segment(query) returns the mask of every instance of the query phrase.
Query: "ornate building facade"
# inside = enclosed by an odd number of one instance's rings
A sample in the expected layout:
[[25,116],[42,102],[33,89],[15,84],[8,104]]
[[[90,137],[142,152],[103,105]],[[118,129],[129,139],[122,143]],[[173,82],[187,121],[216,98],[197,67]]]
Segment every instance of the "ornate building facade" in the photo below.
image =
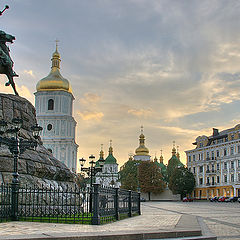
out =
[[77,152],[78,146],[75,141],[75,134],[76,122],[72,115],[74,97],[72,93],[71,85],[67,79],[63,78],[60,72],[60,65],[61,59],[56,44],[56,49],[52,56],[52,65],[51,70],[48,76],[42,79],[37,83],[35,95],[35,105],[38,124],[43,127],[41,138],[45,147],[58,159],[65,164],[68,168],[74,172],[76,172],[77,160]]
[[196,188],[192,196],[201,199],[207,199],[214,196],[240,196],[240,124],[232,128],[219,132],[218,129],[213,128],[213,134],[210,136],[199,136],[193,144],[197,147],[191,150],[185,151],[187,156],[187,165],[189,170],[195,175],[196,183]]

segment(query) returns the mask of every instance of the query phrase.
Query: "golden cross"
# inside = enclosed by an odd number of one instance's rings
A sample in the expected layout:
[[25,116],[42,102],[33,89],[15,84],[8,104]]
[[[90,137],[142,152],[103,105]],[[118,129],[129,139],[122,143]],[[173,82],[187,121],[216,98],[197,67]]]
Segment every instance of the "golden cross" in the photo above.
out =
[[56,52],[58,50],[58,46],[59,40],[57,39],[55,40],[56,44]]

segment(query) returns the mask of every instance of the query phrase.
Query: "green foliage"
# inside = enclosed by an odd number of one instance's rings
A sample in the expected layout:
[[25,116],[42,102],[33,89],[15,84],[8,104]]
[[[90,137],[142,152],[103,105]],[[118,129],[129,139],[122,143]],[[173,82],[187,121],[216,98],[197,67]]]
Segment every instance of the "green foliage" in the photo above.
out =
[[140,163],[139,168],[139,180],[140,184],[141,192],[150,193],[150,192],[155,193],[159,193],[163,192],[166,186],[163,180],[162,173],[161,175],[161,170],[154,162],[144,161]]
[[170,177],[169,182],[169,189],[175,194],[181,194],[181,198],[182,197],[186,196],[186,194],[189,194],[194,190],[195,186],[195,180],[194,176],[187,168],[183,167],[178,167],[174,169]]
[[136,191],[137,189],[138,183],[137,174],[138,176],[137,170],[139,162],[140,161],[130,160],[123,165],[119,173],[120,177],[121,184],[121,188]]

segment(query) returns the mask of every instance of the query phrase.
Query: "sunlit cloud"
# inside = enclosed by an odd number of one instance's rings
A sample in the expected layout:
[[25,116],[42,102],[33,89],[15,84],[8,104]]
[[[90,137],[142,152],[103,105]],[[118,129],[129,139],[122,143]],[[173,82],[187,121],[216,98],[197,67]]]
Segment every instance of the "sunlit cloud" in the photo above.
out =
[[153,115],[153,110],[151,109],[130,109],[129,108],[128,113],[138,117],[149,117]]
[[81,120],[87,121],[92,120],[99,121],[103,118],[104,114],[101,112],[94,112],[86,111],[82,112],[78,111],[77,114],[78,115],[83,119]]
[[85,93],[83,98],[80,99],[80,103],[84,105],[94,105],[100,102],[102,98],[102,97],[96,94],[89,92],[87,93]]
[[34,75],[32,70],[24,70],[24,74],[25,73],[33,77],[35,77],[35,75]]

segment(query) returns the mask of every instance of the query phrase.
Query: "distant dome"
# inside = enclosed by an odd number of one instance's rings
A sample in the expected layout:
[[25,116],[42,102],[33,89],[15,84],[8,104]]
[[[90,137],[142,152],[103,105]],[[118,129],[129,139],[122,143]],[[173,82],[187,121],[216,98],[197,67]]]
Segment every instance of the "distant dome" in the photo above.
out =
[[58,52],[57,47],[56,45],[56,49],[52,56],[51,62],[52,60],[52,65],[51,70],[48,76],[42,79],[37,83],[36,90],[39,91],[57,91],[55,90],[65,91],[71,93],[72,93],[72,89],[70,84],[68,80],[64,78],[63,77],[60,72],[60,66],[61,58],[60,60],[60,55]]
[[144,144],[145,140],[145,137],[143,133],[139,136],[139,140],[140,144],[139,146],[135,151],[136,155],[144,156],[148,156],[149,155],[149,151],[148,148],[146,148]]

